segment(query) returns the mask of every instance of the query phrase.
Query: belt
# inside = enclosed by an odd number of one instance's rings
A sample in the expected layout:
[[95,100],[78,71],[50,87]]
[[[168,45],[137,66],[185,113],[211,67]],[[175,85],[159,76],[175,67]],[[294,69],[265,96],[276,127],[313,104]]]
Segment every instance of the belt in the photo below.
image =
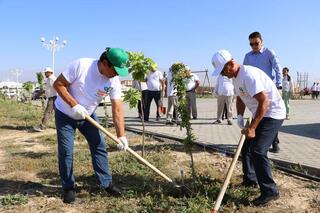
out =
[[187,90],[189,91],[185,91],[188,92],[193,92],[193,90]]

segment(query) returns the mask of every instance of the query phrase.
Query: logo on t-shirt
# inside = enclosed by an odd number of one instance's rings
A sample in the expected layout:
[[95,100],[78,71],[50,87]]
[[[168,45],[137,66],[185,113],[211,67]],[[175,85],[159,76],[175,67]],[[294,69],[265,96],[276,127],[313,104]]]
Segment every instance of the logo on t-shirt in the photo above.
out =
[[240,95],[241,96],[248,96],[248,92],[247,94],[242,87],[239,87]]
[[111,94],[110,93],[113,88],[111,87],[104,87],[104,90],[107,94]]

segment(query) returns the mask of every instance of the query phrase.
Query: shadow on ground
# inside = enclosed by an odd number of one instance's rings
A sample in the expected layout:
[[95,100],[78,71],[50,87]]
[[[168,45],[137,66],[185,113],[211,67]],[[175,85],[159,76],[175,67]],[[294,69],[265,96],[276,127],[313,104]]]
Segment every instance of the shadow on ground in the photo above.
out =
[[281,132],[292,134],[315,139],[320,139],[320,123],[311,123],[307,124],[302,124],[290,125],[282,126],[280,129]]

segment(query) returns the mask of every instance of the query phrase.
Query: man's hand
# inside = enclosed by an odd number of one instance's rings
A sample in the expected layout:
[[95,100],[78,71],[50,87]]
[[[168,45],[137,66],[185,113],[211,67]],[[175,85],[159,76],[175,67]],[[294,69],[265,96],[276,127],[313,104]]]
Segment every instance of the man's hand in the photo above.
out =
[[84,117],[89,114],[87,111],[82,105],[78,104],[71,108],[72,110],[72,112],[74,119],[78,120],[82,120],[86,118]]
[[121,143],[117,144],[117,147],[118,149],[126,151],[128,148],[128,142],[126,138],[127,137],[120,137],[117,139],[119,139]]
[[239,127],[239,128],[243,129],[244,127],[244,119],[242,115],[238,114],[237,119],[237,123]]
[[240,132],[245,135],[247,139],[250,139],[255,137],[255,129],[248,127],[249,128],[245,128]]

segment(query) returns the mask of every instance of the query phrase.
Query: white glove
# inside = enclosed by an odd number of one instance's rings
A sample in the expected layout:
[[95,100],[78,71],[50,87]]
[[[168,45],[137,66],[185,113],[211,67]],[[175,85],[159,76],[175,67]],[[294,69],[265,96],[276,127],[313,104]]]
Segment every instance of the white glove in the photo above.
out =
[[238,126],[242,129],[244,128],[244,120],[243,116],[239,114],[237,117],[237,122]]
[[126,151],[128,147],[128,142],[126,138],[127,137],[122,136],[124,137],[120,137],[117,139],[119,139],[121,143],[117,144],[117,147],[118,149]]
[[85,119],[85,116],[89,114],[85,108],[82,105],[79,104],[75,105],[75,106],[71,108],[73,116],[73,118],[77,120],[81,120]]

